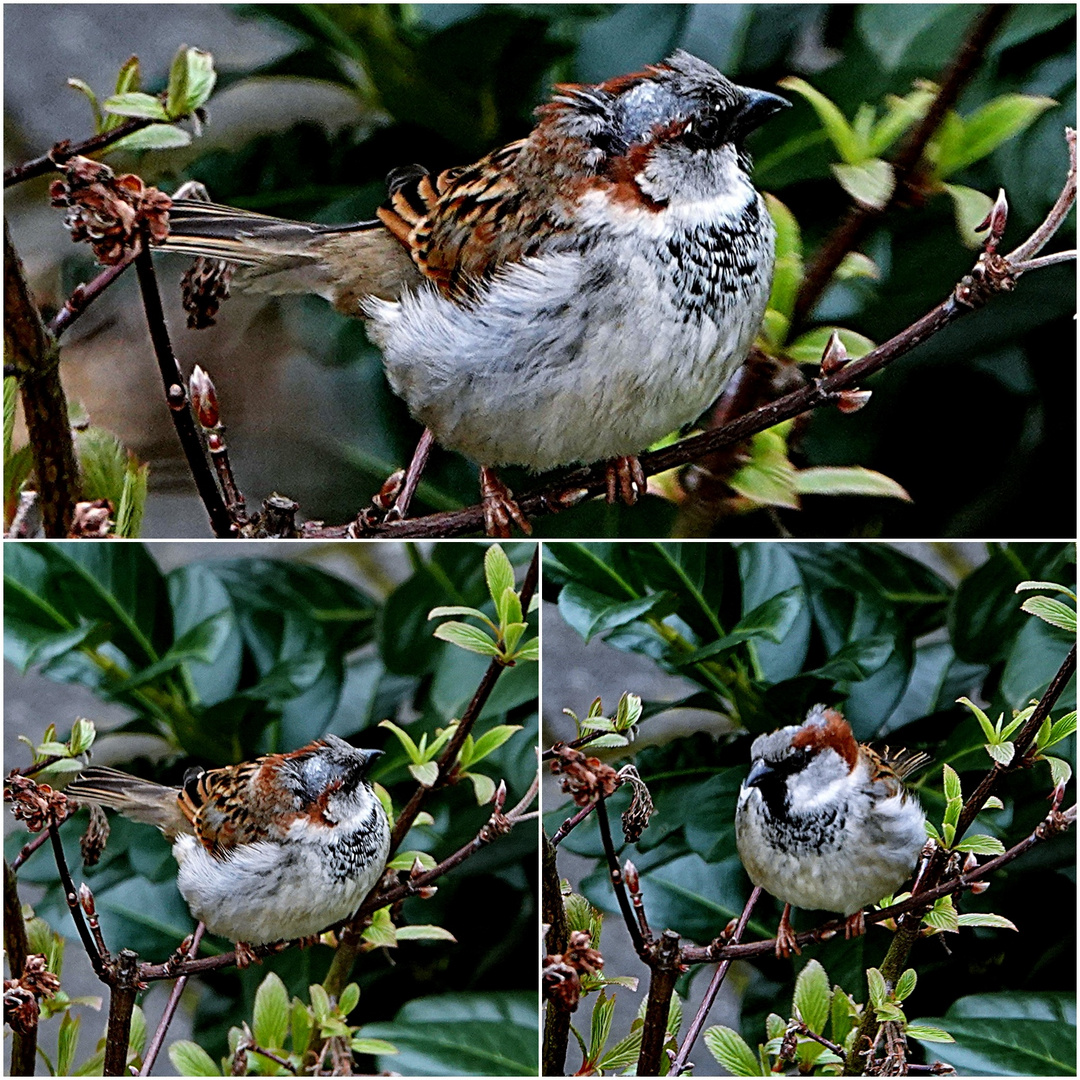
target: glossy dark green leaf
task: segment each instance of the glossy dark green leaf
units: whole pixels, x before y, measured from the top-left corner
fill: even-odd
[[[535,994],[518,992],[464,993],[412,1000],[399,1011],[392,1022],[365,1024],[360,1033],[365,1037],[386,1039],[398,1048],[399,1054],[381,1059],[381,1066],[407,1076],[522,1076],[537,1075],[538,1024]]]

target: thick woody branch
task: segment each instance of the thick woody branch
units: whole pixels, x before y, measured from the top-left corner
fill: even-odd
[[[70,532],[80,489],[79,471],[71,432],[66,399],[59,375],[59,348],[46,330],[39,311],[31,296],[20,257],[14,247],[5,218],[4,233],[4,361],[13,364],[18,380],[39,493],[45,536],[51,538],[63,538]]]
[[[675,984],[680,973],[679,935],[672,930],[665,930],[656,944],[650,965],[651,971],[649,990],[642,1030],[642,1037],[636,1072],[636,1076],[659,1076],[671,999]]]
[[[566,951],[569,933],[557,864],[556,848],[543,832],[542,837],[542,870],[541,875],[542,919],[549,927],[545,940],[545,948],[548,955],[561,955]],[[571,1010],[563,1001],[552,998],[547,1001],[543,1040],[543,1056],[542,1075],[547,1076],[563,1076],[569,1038]]]
[[[139,986],[138,971],[138,955],[130,949],[121,949],[113,969],[103,1068],[103,1076],[119,1076],[127,1074],[127,1056],[130,1039],[131,1022]]]
[[[825,241],[804,276],[794,307],[793,323],[802,323],[829,283],[845,256],[856,248],[891,208],[909,196],[909,188],[915,177],[925,148],[979,67],[986,48],[1011,10],[1011,5],[989,5],[975,19],[959,51],[939,80],[940,87],[925,116],[910,132],[892,162],[895,181],[893,193],[886,205],[880,208],[858,205],[851,208],[844,220]]]
[[[29,946],[15,872],[5,858],[4,905],[4,943],[10,976],[15,980],[20,980],[25,972]],[[23,1029],[12,1028],[12,1040],[9,1075],[16,1076],[33,1076],[36,1061],[37,1043],[37,1024],[32,1024]]]

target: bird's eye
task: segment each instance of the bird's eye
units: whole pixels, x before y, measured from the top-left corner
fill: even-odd
[[[683,140],[690,150],[715,148],[727,140],[729,132],[729,125],[725,113],[717,110],[692,119],[687,125]]]

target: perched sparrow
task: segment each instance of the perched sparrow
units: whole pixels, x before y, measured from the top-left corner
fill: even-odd
[[[530,134],[471,165],[432,176],[419,165],[397,170],[388,177],[390,197],[374,221],[345,226],[301,224],[182,199],[171,210],[168,248],[237,263],[236,285],[265,293],[315,292],[344,312],[367,318],[370,335],[382,347],[389,383],[441,444],[480,464],[489,533],[525,523],[491,466],[514,464],[538,471],[579,462],[609,461],[609,491],[633,502],[645,481],[634,454],[693,420],[713,402],[745,357],[762,319],[772,279],[774,228],[764,203],[752,184],[744,137],[789,102],[773,94],[735,85],[708,64],[681,50],[662,63],[599,85],[560,85]]]
[[[739,854],[751,880],[785,903],[776,943],[777,956],[800,952],[789,920],[790,906],[831,911],[847,915],[846,936],[863,933],[862,907],[895,891],[911,875],[926,839],[925,818],[917,798],[905,789],[903,779],[930,761],[926,754],[902,752],[890,759],[857,742],[847,722],[838,711],[816,704],[801,726],[788,726],[753,741],[751,770],[741,788],[736,813],[736,838]]]
[[[381,877],[386,863],[390,840],[387,816],[368,778],[369,768],[382,751],[356,749],[335,735],[327,736],[291,753],[266,755],[250,762],[210,770],[190,769],[181,788],[158,785],[106,767],[90,767],[65,790],[74,799],[115,809],[135,821],[155,825],[173,844],[173,853],[179,865],[178,886],[193,915],[212,932],[237,943],[256,944],[310,936],[351,915]]]

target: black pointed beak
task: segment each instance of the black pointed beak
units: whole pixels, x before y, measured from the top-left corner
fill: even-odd
[[[362,776],[367,777],[380,757],[384,755],[385,751],[378,749],[365,749],[360,751],[364,756],[362,767]]]
[[[750,88],[741,88],[746,100],[736,117],[734,125],[740,137],[745,136],[755,130],[776,113],[791,106],[791,102],[780,96],[766,91]]]
[[[744,787],[748,788],[757,786],[768,776],[772,774],[774,770],[761,758],[753,762],[751,769],[744,783]]]

